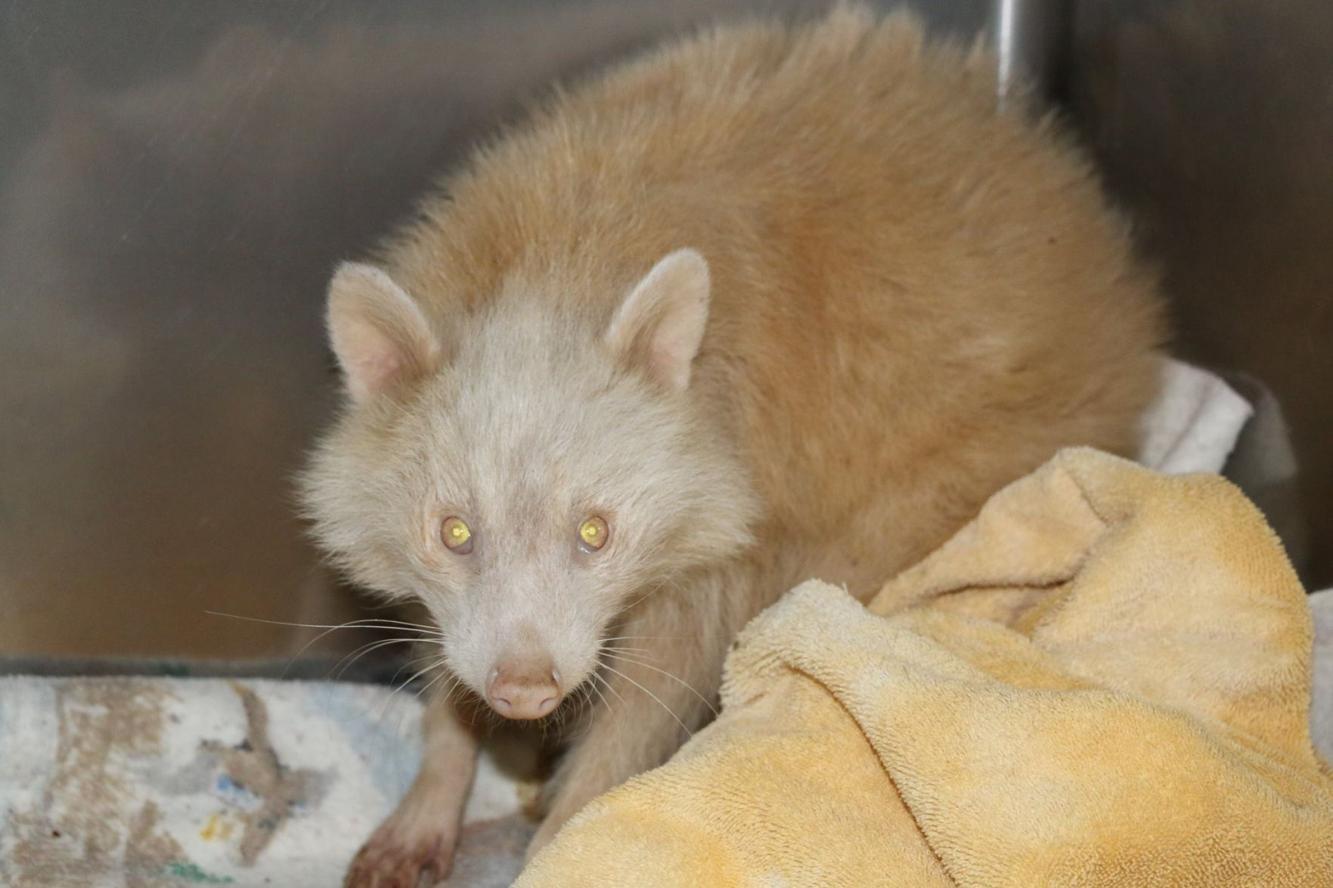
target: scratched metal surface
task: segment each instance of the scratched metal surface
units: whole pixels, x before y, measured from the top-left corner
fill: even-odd
[[[546,84],[694,23],[755,8],[817,9],[818,0],[581,0],[506,2],[416,0],[188,3],[171,0],[2,0],[0,9],[0,652],[11,656],[265,658],[291,654],[304,633],[207,617],[210,608],[286,621],[324,622],[356,615],[357,603],[320,565],[292,511],[291,474],[332,406],[332,374],[319,323],[324,281],[336,260],[363,251],[406,210],[423,186]],[[1330,502],[1330,295],[1332,11],[1323,0],[1087,0],[1079,5],[1067,80],[1058,84],[1178,295],[1183,344],[1200,359],[1253,371],[1271,383],[1288,406],[1313,494]],[[920,0],[936,26],[966,36],[983,24],[990,5],[982,0]]]

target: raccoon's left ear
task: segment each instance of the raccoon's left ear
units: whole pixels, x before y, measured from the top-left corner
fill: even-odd
[[[342,368],[348,392],[354,402],[360,403],[380,394],[399,394],[439,367],[441,350],[437,339],[416,302],[382,270],[365,264],[344,263],[336,270],[329,287],[326,319],[331,345]]]
[[[644,369],[652,379],[674,391],[684,391],[689,385],[692,363],[699,350],[707,321],[710,295],[710,276],[706,260],[694,249],[679,249],[664,256],[633,288],[616,311],[605,334],[605,343],[623,362]]]

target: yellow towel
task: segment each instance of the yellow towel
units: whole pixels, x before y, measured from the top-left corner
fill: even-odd
[[[890,582],[867,610],[836,587],[812,581],[799,587],[746,628],[728,661],[721,718],[693,738],[669,763],[610,792],[581,811],[521,876],[518,886],[1071,885],[1333,885],[1333,775],[1312,749],[1309,733],[1311,622],[1302,589],[1261,515],[1228,482],[1213,476],[1163,477],[1106,454],[1083,449],[1064,451],[1040,470],[997,494],[974,521],[928,559]]]

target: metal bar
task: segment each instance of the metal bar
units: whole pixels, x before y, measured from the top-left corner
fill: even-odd
[[[1060,64],[1067,45],[1072,8],[1071,0],[992,0],[989,32],[997,58],[997,97],[1002,107],[1014,95],[1025,91],[1044,101],[1051,98]]]

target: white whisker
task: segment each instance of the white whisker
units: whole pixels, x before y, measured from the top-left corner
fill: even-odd
[[[628,664],[651,670],[664,676],[674,681],[694,694],[708,709],[715,718],[719,714],[711,702],[692,686],[677,676],[667,671],[646,663],[640,662],[628,657],[619,657],[612,654],[612,658]]]
[[[368,642],[360,646],[354,651],[341,658],[331,671],[334,678],[338,678],[354,665],[357,661],[375,650],[392,645],[416,643],[422,640],[418,637],[398,637]]]
[[[248,622],[296,628],[317,629],[324,630],[303,644],[289,659],[280,677],[285,678],[296,661],[312,646],[333,632],[342,629],[378,629],[390,631],[398,631],[409,630],[421,632],[423,637],[442,636],[439,629],[405,621],[382,619],[360,619],[338,624],[316,624],[287,622],[207,610],[203,613],[212,616],[218,616]]]
[[[601,682],[610,693],[612,693],[621,704],[625,703],[624,698],[605,677],[594,671],[592,677]],[[608,707],[609,709],[609,700]]]
[[[604,642],[634,640],[675,640],[680,638],[680,636],[651,636],[629,635],[623,636],[615,636],[602,639]]]
[[[319,624],[282,621],[208,610],[204,610],[206,615],[223,617],[248,622],[296,628],[334,630],[352,628],[408,628],[417,629],[435,635],[444,634],[436,627],[412,622],[380,618],[368,618],[349,621],[338,624]]]
[[[598,651],[610,651],[618,653],[627,653],[644,657],[648,659],[656,659],[652,650],[645,648],[637,648],[623,647],[603,644]]]
[[[432,663],[415,673],[392,691],[381,708],[380,717],[382,718],[396,695],[418,678],[426,674],[435,669],[438,669],[447,665],[445,658],[441,656],[432,661]]]
[[[688,735],[693,733],[683,721],[658,697],[645,687],[624,673],[605,663],[602,665],[609,671],[619,676],[640,689],[671,715]]]
[[[388,684],[395,684],[401,676],[402,672],[416,667],[417,664],[433,659],[439,656],[439,652],[434,652],[421,656],[415,657],[407,661],[400,666],[389,680]]]
[[[613,711],[613,707],[610,700],[609,701],[597,682],[605,684],[607,680],[596,672],[592,672],[589,685],[592,691],[596,693],[601,704],[609,713]]]

